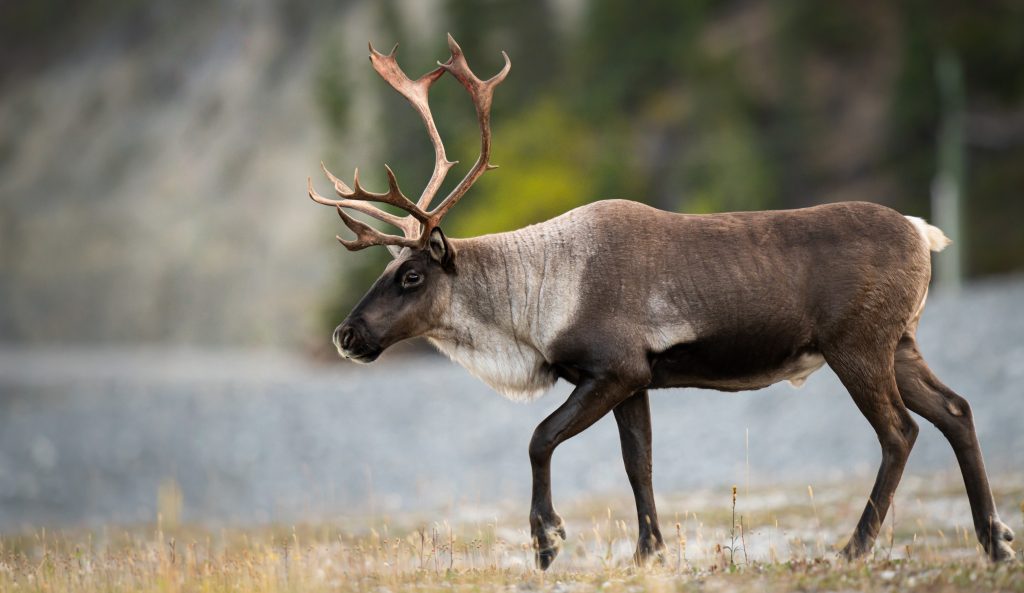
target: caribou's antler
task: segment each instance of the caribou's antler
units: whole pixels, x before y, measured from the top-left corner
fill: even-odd
[[[486,81],[481,81],[470,69],[461,48],[449,33],[448,44],[452,55],[448,62],[440,66],[452,74],[469,92],[475,105],[481,132],[481,145],[480,154],[474,166],[452,191],[430,214],[433,226],[437,225],[450,208],[454,206],[484,172],[498,167],[489,163],[491,141],[490,112],[494,88],[504,80],[510,70],[511,63],[507,54],[503,50],[504,66],[498,74]]]
[[[435,167],[429,180],[415,205],[402,193],[392,170],[386,165],[389,189],[383,193],[369,192],[360,186],[357,168],[353,181],[354,189],[335,176],[321,162],[321,168],[334,185],[335,190],[341,199],[335,200],[319,196],[308,179],[308,195],[318,203],[335,207],[344,222],[357,235],[355,240],[338,239],[348,250],[357,250],[374,245],[393,245],[405,247],[423,247],[432,230],[484,172],[496,167],[490,164],[490,109],[494,88],[506,77],[511,65],[508,55],[502,52],[506,64],[497,75],[486,81],[479,80],[470,69],[460,47],[449,33],[448,40],[451,56],[448,61],[414,81],[401,70],[395,57],[397,46],[387,55],[379,53],[370,45],[370,61],[377,73],[406,99],[422,117],[435,152]],[[450,72],[469,92],[476,108],[481,131],[481,152],[474,166],[438,206],[428,212],[428,208],[449,170],[458,161],[449,161],[428,104],[428,88],[446,72]],[[345,213],[346,208],[363,213],[401,229],[404,236],[384,234]],[[406,212],[407,216],[396,216],[367,202],[378,202],[388,204]]]

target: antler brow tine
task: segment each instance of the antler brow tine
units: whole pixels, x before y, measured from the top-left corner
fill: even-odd
[[[414,247],[418,245],[418,240],[412,238],[395,236],[382,233],[345,213],[343,207],[339,204],[336,208],[339,215],[347,227],[356,234],[356,240],[345,240],[340,236],[336,236],[337,240],[350,251],[357,251],[373,245],[395,245],[405,247]]]

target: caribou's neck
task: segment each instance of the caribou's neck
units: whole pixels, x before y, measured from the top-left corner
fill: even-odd
[[[544,250],[538,249],[528,233],[505,233],[454,242],[457,260],[458,272],[452,291],[452,322],[457,326],[465,325],[464,318],[472,320],[471,334],[476,334],[477,324],[484,323],[501,333],[532,347],[538,346],[535,330],[542,325],[540,321],[543,284],[536,271],[545,269]],[[474,338],[470,335],[466,338],[472,342]]]
[[[453,281],[450,301],[437,331],[430,334],[431,341],[443,352],[504,395],[516,399],[529,399],[550,386],[556,378],[550,363],[550,347],[559,333],[571,323],[578,299],[573,296],[579,285],[580,259],[587,254],[572,252],[585,250],[587,243],[573,238],[580,229],[565,224],[566,218],[560,217],[549,222],[512,232],[452,241],[458,272]]]

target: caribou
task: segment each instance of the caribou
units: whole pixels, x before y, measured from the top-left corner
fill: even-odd
[[[850,559],[871,550],[919,431],[911,411],[935,425],[950,442],[962,472],[978,539],[993,562],[1013,558],[1012,532],[998,516],[968,402],[937,379],[922,357],[915,339],[931,276],[931,255],[949,242],[939,228],[875,203],[844,202],[792,210],[692,215],[662,211],[637,202],[621,200],[596,201],[544,222],[514,231],[463,239],[446,237],[439,224],[480,176],[492,168],[490,112],[494,90],[506,78],[512,63],[503,51],[504,67],[491,79],[481,80],[471,70],[459,45],[448,35],[450,58],[414,81],[398,65],[394,48],[387,56],[369,46],[371,65],[421,116],[433,147],[436,165],[416,202],[403,195],[393,171],[385,165],[389,189],[378,194],[362,187],[356,170],[351,187],[321,165],[340,199],[324,198],[308,179],[308,194],[315,202],[333,207],[355,238],[336,237],[350,251],[378,245],[388,247],[394,258],[332,336],[341,357],[368,364],[396,342],[420,336],[509,399],[530,400],[561,379],[575,386],[565,402],[537,426],[527,448],[532,469],[532,496],[529,521],[537,565],[546,570],[567,535],[551,496],[551,459],[555,448],[611,412],[617,422],[625,470],[635,498],[639,535],[635,558],[640,563],[660,556],[664,547],[652,487],[652,446],[649,390],[692,387],[725,391],[757,390],[784,380],[798,386],[828,363],[876,433],[883,454],[877,476],[855,531],[840,553]],[[479,157],[460,182],[432,209],[431,204],[451,166],[428,103],[428,89],[448,73],[469,93],[476,110],[481,138]],[[400,229],[400,235],[385,234],[349,213],[363,214]],[[372,204],[385,204],[405,213],[400,216]]]

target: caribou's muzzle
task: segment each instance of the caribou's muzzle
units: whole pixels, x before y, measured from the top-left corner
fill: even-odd
[[[379,356],[383,349],[370,333],[362,322],[358,320],[347,320],[336,328],[333,335],[333,342],[340,356],[362,363],[373,362]]]

